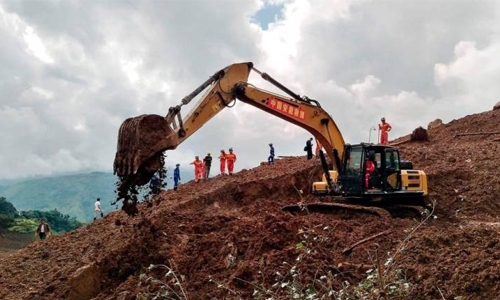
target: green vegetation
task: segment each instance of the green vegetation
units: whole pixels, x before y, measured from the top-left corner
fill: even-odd
[[[61,233],[73,230],[83,225],[84,224],[76,220],[76,218],[65,215],[56,210],[44,211],[33,210],[31,211],[24,211],[18,212],[12,203],[8,202],[5,197],[0,197],[0,232],[10,231],[19,232],[34,232],[38,225],[40,219],[45,219],[48,223],[54,233]]]

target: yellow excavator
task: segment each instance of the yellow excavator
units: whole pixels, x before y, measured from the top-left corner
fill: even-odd
[[[397,208],[402,206],[423,207],[427,193],[427,177],[423,171],[412,169],[411,163],[401,161],[398,150],[392,146],[363,143],[354,145],[346,144],[340,131],[331,116],[323,109],[318,101],[296,94],[267,74],[256,69],[251,62],[231,64],[216,73],[191,93],[182,99],[181,104],[170,108],[166,116],[154,115],[143,115],[125,120],[119,130],[117,149],[114,164],[114,172],[120,179],[118,190],[118,199],[123,199],[123,209],[130,214],[137,213],[135,186],[145,185],[157,170],[162,167],[163,151],[174,149],[193,134],[224,108],[229,107],[237,99],[260,109],[279,118],[295,124],[311,133],[323,147],[334,170],[329,170],[329,165],[323,151],[320,151],[320,160],[324,172],[321,181],[313,183],[311,194],[320,196],[323,201],[319,202],[286,206],[282,209],[293,213],[301,211],[321,211],[335,209],[339,207],[371,210],[375,209],[375,214],[380,214],[380,209]],[[257,88],[247,81],[252,70],[288,95],[288,97]],[[208,89],[184,119],[181,116],[181,108],[189,103],[199,94]],[[373,164],[369,171],[367,170],[368,160]],[[327,203],[326,198],[334,200]]]

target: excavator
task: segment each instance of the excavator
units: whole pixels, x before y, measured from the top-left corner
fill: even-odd
[[[130,214],[137,213],[136,198],[129,196],[135,192],[135,186],[145,185],[162,166],[164,151],[174,149],[193,134],[226,107],[231,107],[236,99],[298,126],[312,134],[322,146],[325,152],[320,151],[320,159],[323,171],[322,180],[313,183],[311,193],[319,197],[322,201],[285,206],[283,210],[293,213],[301,212],[330,211],[340,208],[369,211],[381,216],[404,207],[425,207],[425,200],[428,195],[426,174],[420,170],[413,170],[410,163],[402,161],[397,148],[386,145],[378,145],[370,143],[346,144],[341,133],[333,119],[321,106],[318,101],[295,93],[264,72],[258,71],[250,61],[230,65],[217,72],[182,100],[180,104],[169,108],[166,116],[151,114],[143,115],[125,120],[119,130],[116,156],[114,162],[114,172],[119,178],[118,199],[123,199],[123,209]],[[247,81],[252,70],[289,96],[280,95],[258,88]],[[188,104],[205,89],[206,91],[184,119],[181,115],[181,108]],[[367,170],[368,160],[372,161],[373,169]]]

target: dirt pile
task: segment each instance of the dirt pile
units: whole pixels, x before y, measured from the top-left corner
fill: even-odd
[[[254,169],[241,171],[233,176],[217,177],[198,183],[191,182],[181,185],[177,192],[165,191],[150,202],[139,204],[139,215],[131,217],[120,211],[70,233],[34,243],[15,253],[0,259],[0,299],[136,299],[136,295],[159,292],[168,285],[180,295],[185,292],[189,299],[255,299],[269,290],[279,299],[290,299],[292,288],[302,292],[337,290],[356,285],[370,290],[370,282],[366,280],[366,268],[380,261],[387,294],[404,293],[407,299],[446,299],[496,299],[500,292],[500,188],[497,176],[500,165],[498,134],[500,111],[496,110],[463,118],[428,130],[428,142],[403,142],[399,147],[404,158],[412,160],[415,167],[424,170],[429,176],[430,198],[437,203],[434,216],[424,223],[409,219],[384,219],[373,216],[348,213],[329,215],[318,214],[295,216],[281,212],[282,206],[303,201],[317,201],[308,195],[310,184],[319,178],[321,170],[318,159],[288,158],[278,160],[274,166],[262,165]],[[343,250],[362,239],[386,230],[390,232],[359,246],[348,256],[342,254]],[[84,289],[86,282],[93,282],[94,289]],[[410,140],[408,135],[393,142]],[[467,135],[463,133],[481,133],[489,134]],[[371,284],[373,294],[377,287]]]

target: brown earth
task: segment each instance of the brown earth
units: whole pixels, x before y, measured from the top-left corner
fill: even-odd
[[[148,291],[156,295],[162,286],[169,286],[180,295],[169,299],[255,299],[269,289],[276,299],[291,299],[292,285],[300,291],[313,288],[320,293],[356,285],[368,287],[366,269],[378,262],[386,285],[376,282],[370,297],[383,290],[391,295],[391,287],[404,282],[405,294],[398,299],[497,299],[500,294],[500,189],[498,171],[500,167],[500,134],[492,134],[499,131],[500,110],[473,115],[428,130],[429,140],[425,142],[408,142],[410,135],[395,140],[404,157],[413,161],[415,167],[424,170],[429,176],[430,199],[436,202],[434,214],[424,222],[409,219],[388,219],[345,212],[327,215],[317,214],[293,216],[280,210],[282,206],[303,201],[317,201],[308,195],[310,184],[320,177],[319,161],[300,158],[279,159],[274,166],[264,165],[229,176],[213,178],[199,183],[190,182],[181,186],[177,192],[166,190],[150,202],[139,204],[139,215],[129,217],[122,211],[111,213],[104,218],[70,233],[35,242],[16,252],[0,259],[0,299],[135,299],[153,299],[139,296]],[[349,256],[341,254],[344,249],[358,241],[386,230],[390,232],[355,248]],[[158,268],[160,264],[174,269],[173,273]],[[460,135],[481,132],[490,134]],[[181,284],[177,286],[174,274]],[[362,265],[356,268],[349,264]]]

